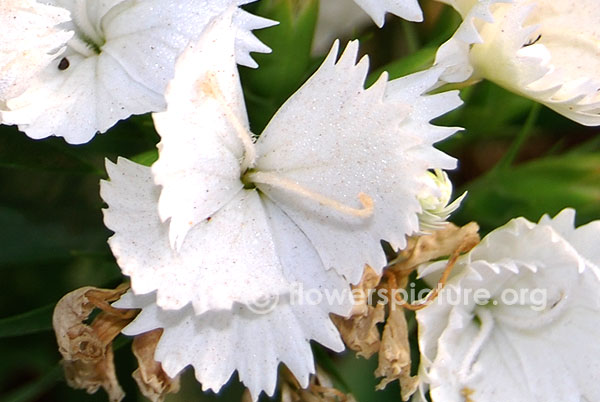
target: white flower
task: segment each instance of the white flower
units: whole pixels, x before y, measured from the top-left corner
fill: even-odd
[[[36,76],[25,93],[6,102],[7,109],[1,113],[5,124],[15,124],[30,137],[38,139],[54,135],[64,137],[67,142],[75,144],[88,142],[97,132],[105,132],[119,120],[135,114],[164,110],[165,104],[163,93],[173,74],[175,60],[191,39],[196,39],[212,18],[239,4],[245,4],[249,0],[182,0],[178,1],[150,0],[133,1],[123,0],[55,0],[51,3],[71,11],[72,20],[62,26],[76,33],[68,43],[67,50]],[[236,7],[231,28],[237,31],[236,55],[239,63],[251,66],[255,65],[248,53],[252,51],[268,51],[267,47],[258,41],[249,31],[271,25],[270,21],[251,15]],[[15,35],[21,34],[26,28],[21,25]],[[57,42],[54,46],[59,47],[63,43]]]
[[[184,244],[180,253],[168,251],[167,229],[161,223],[155,210],[160,190],[152,181],[151,169],[120,158],[116,165],[106,163],[111,181],[102,183],[102,194],[111,207],[105,211],[107,225],[111,227],[131,225],[132,235],[122,240],[137,241],[145,245],[144,232],[157,237],[162,233],[163,247],[156,243],[156,249],[146,249],[147,256],[140,257],[138,262],[151,264],[146,267],[149,271],[160,267],[160,263],[180,264],[172,267],[162,280],[177,288],[177,280],[185,281],[186,269],[196,268],[207,285],[200,297],[235,297],[236,293],[245,294],[254,291],[260,294],[278,285],[281,295],[274,292],[268,297],[251,303],[230,305],[228,310],[211,310],[199,315],[196,306],[187,305],[178,310],[169,310],[158,307],[155,293],[137,296],[130,291],[114,305],[123,308],[141,308],[143,312],[123,331],[130,336],[158,328],[164,328],[155,356],[169,376],[174,377],[188,365],[193,365],[197,379],[206,390],[218,391],[229,379],[235,370],[256,401],[262,390],[271,396],[275,389],[278,364],[282,362],[292,371],[303,387],[308,386],[309,374],[316,372],[308,340],[315,340],[336,352],[342,351],[344,346],[336,329],[330,320],[329,313],[347,315],[352,307],[348,283],[332,270],[326,271],[308,239],[280,209],[250,192],[241,197],[243,201],[221,211],[211,220],[222,232],[209,234],[216,236],[211,244],[201,244],[202,240],[190,233],[189,238],[194,244]],[[301,303],[296,300],[301,290],[305,294],[326,293],[343,297],[332,302]],[[261,257],[267,262],[275,249],[281,268],[271,271],[272,277],[261,276]],[[214,259],[223,258],[220,265],[202,267],[202,251],[209,254],[211,245],[214,249]],[[254,233],[253,220],[262,220],[270,233]],[[117,234],[110,242],[114,251],[119,240]],[[253,281],[253,274],[259,275],[262,282]],[[230,236],[240,236],[239,241],[233,243]],[[186,247],[198,249],[185,252]],[[220,269],[223,278],[216,277]],[[240,222],[239,218],[246,218],[246,222]],[[241,216],[235,217],[236,209]],[[284,281],[288,286],[279,286]],[[223,292],[220,296],[212,292]]]
[[[488,0],[447,0],[463,15],[464,22],[451,40],[442,46],[437,55],[436,64],[449,68],[443,79],[447,82],[460,82],[470,78],[486,78],[514,92],[537,101],[573,120],[585,125],[600,125],[600,78],[598,74],[600,67],[600,31],[596,28],[600,17],[600,3],[595,0]]]
[[[158,210],[158,216],[131,218],[131,208],[122,210],[118,192],[108,198],[107,225],[116,232],[110,243],[125,274],[131,276],[134,291],[142,294],[158,289],[158,304],[165,308],[179,308],[191,301],[198,313],[214,308],[229,308],[234,301],[247,303],[263,296],[259,288],[270,282],[269,295],[287,290],[286,280],[275,281],[281,266],[264,210],[268,204],[281,210],[308,238],[320,257],[325,269],[334,269],[352,283],[359,283],[365,264],[381,269],[387,262],[378,241],[385,238],[395,249],[406,245],[405,235],[419,230],[417,214],[421,209],[417,196],[423,185],[421,178],[429,168],[454,168],[455,160],[433,148],[432,144],[455,132],[455,128],[431,126],[428,121],[460,105],[456,92],[429,96],[421,96],[438,78],[440,72],[428,71],[387,83],[385,75],[369,89],[362,88],[368,69],[366,58],[355,64],[358,42],[352,42],[337,63],[337,43],[317,72],[278,111],[256,143],[251,139],[233,52],[226,39],[231,32],[221,23],[198,43],[187,50],[178,63],[177,74],[167,90],[168,111],[154,115],[155,125],[161,136],[159,159],[152,168],[155,183],[161,187],[158,206],[148,205],[150,211]]]
[[[20,94],[25,88],[26,83],[49,64],[56,57],[64,51],[66,42],[72,37],[73,33],[60,29],[58,25],[69,20],[69,14],[67,10],[38,3],[33,0],[1,0],[0,5],[0,26],[2,26],[2,34],[0,38],[0,102]]]
[[[153,115],[161,140],[158,160],[151,169],[121,159],[116,165],[107,164],[110,181],[102,182],[100,193],[109,206],[105,211],[105,224],[116,234],[108,241],[124,274],[131,276],[132,292],[126,306],[149,306],[127,333],[133,334],[152,328],[166,328],[157,355],[171,376],[191,363],[205,388],[218,389],[235,369],[256,398],[261,390],[272,394],[277,363],[283,360],[305,386],[313,365],[307,341],[312,338],[337,351],[343,347],[328,317],[328,313],[349,314],[351,303],[321,303],[309,306],[288,303],[297,285],[309,290],[342,292],[360,280],[366,262],[380,271],[386,262],[379,239],[387,239],[396,249],[406,244],[405,235],[418,230],[420,178],[430,168],[452,168],[456,161],[432,147],[433,143],[454,133],[457,129],[432,126],[428,121],[460,105],[458,94],[421,95],[439,79],[439,71],[428,71],[388,83],[385,76],[366,91],[363,86],[368,70],[366,58],[356,64],[358,45],[353,41],[337,62],[337,43],[318,71],[285,103],[256,142],[250,134],[234,56],[233,33],[225,16],[206,29],[199,42],[188,47],[177,63],[175,76],[166,93],[167,111]],[[265,315],[250,314],[265,300],[276,300]]]
[[[453,402],[468,399],[481,402],[560,401],[600,401],[600,384],[597,380],[597,373],[600,368],[600,347],[597,341],[600,331],[600,246],[600,220],[574,229],[574,211],[566,209],[553,219],[545,217],[536,225],[522,218],[516,219],[491,233],[469,253],[458,260],[454,275],[433,303],[417,313],[421,362],[422,391],[429,388],[433,402]],[[447,262],[442,261],[423,268],[421,275],[432,275]]]
[[[454,201],[450,203],[453,189],[452,183],[446,173],[447,172],[437,169],[433,172],[428,172],[423,176],[424,188],[418,196],[420,202],[423,210],[419,215],[420,227],[421,232],[429,232],[442,229],[447,222],[447,220],[452,213],[458,209],[467,192],[464,193]]]

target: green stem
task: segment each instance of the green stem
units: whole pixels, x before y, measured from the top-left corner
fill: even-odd
[[[0,339],[3,338],[28,335],[52,330],[52,314],[56,303],[50,304],[22,314],[15,316],[0,319]]]
[[[504,170],[512,165],[512,164],[518,155],[522,146],[530,136],[532,132],[541,110],[541,104],[537,103],[533,103],[527,118],[517,137],[503,157],[497,164],[494,169],[495,171]]]
[[[419,39],[414,24],[403,20],[401,23],[403,31],[405,37],[405,41],[409,54],[413,54],[420,49]]]

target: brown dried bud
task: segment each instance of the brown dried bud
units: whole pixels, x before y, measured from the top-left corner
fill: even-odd
[[[464,251],[470,249],[479,243],[480,239],[478,232],[479,226],[474,221],[462,227],[458,227],[452,223],[448,223],[444,228],[430,234],[408,238],[408,243],[406,248],[400,252],[399,256],[389,264],[389,269],[398,272],[403,272],[410,273],[420,264],[450,255],[460,247]]]
[[[179,375],[172,380],[163,370],[161,364],[154,360],[155,351],[163,331],[162,329],[157,329],[138,336],[134,338],[132,346],[133,353],[137,359],[139,366],[132,375],[136,382],[142,394],[152,402],[162,402],[168,393],[178,393],[180,386]]]
[[[385,310],[384,305],[380,304],[373,306],[369,304],[369,296],[375,289],[381,280],[381,276],[376,274],[371,267],[367,265],[360,283],[353,287],[354,305],[350,318],[345,318],[332,315],[333,322],[337,327],[346,345],[351,349],[357,352],[357,355],[362,356],[367,359],[379,350],[380,342],[380,334],[376,324],[384,321],[385,315]]]
[[[101,387],[105,389],[111,402],[117,402],[123,399],[124,393],[117,381],[113,358],[112,341],[120,332],[137,314],[137,310],[121,310],[113,308],[109,303],[116,300],[127,291],[128,286],[122,285],[115,289],[100,289],[92,287],[86,287],[78,289],[66,295],[58,302],[53,315],[53,325],[59,347],[59,351],[63,357],[62,363],[65,373],[66,380],[69,386],[79,389],[85,389],[89,394],[94,393]],[[85,322],[96,307],[102,310],[88,326]]]
[[[391,305],[390,312],[384,328],[381,344],[379,351],[379,364],[374,374],[378,377],[384,377],[376,388],[379,390],[386,388],[387,384],[397,379],[400,381],[402,396],[403,401],[407,401],[416,390],[418,385],[418,378],[410,376],[411,365],[411,361],[408,328],[405,316],[404,311],[400,306]]]

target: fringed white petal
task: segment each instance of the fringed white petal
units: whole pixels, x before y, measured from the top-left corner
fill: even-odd
[[[474,46],[471,55],[471,59],[479,74],[513,91],[542,103],[571,119],[585,125],[600,125],[600,119],[600,80],[597,76],[597,72],[600,67],[599,47],[600,37],[596,28],[597,22],[600,17],[600,4],[595,1],[565,1],[560,3],[547,1],[535,2],[522,1],[511,5],[501,5],[494,11],[495,23],[483,25],[481,32],[484,37],[488,38],[484,43]]]
[[[137,296],[130,292],[117,302],[116,306],[128,308],[142,308],[142,313],[123,331],[130,336],[158,328],[165,328],[155,355],[169,376],[174,376],[188,365],[193,367],[197,378],[205,390],[209,389],[218,392],[235,371],[256,400],[262,391],[271,396],[275,390],[278,364],[283,362],[296,377],[303,388],[308,385],[309,375],[315,371],[309,341],[314,340],[335,351],[342,351],[344,347],[337,330],[330,321],[329,314],[348,315],[352,307],[352,295],[345,280],[332,271],[325,271],[319,263],[319,258],[304,234],[273,204],[265,203],[269,224],[273,230],[281,260],[286,270],[286,278],[295,283],[288,294],[268,300],[266,304],[234,305],[230,311],[210,311],[198,316],[189,306],[176,311],[162,309],[157,306],[154,294]]]
[[[152,295],[136,296],[130,293],[117,302],[115,306],[142,308],[142,312],[123,332],[128,335],[135,335],[157,328],[165,328],[154,358],[161,363],[168,376],[175,376],[187,366],[192,366],[203,389],[218,392],[236,370],[240,379],[249,389],[254,401],[262,391],[273,396],[277,381],[277,371],[279,363],[285,364],[296,377],[303,388],[308,386],[309,375],[315,372],[314,363],[309,341],[314,340],[335,351],[342,351],[344,347],[337,330],[330,320],[327,311],[314,306],[294,306],[286,302],[280,302],[273,311],[266,314],[257,314],[240,305],[229,311],[211,311],[197,317],[189,307],[174,312],[162,310],[152,301]]]
[[[358,5],[364,9],[378,26],[383,27],[385,20],[385,14],[390,13],[410,21],[419,22],[423,20],[423,15],[421,9],[417,0],[354,0]]]
[[[319,13],[313,41],[313,54],[320,55],[327,53],[330,49],[333,42],[339,38],[344,38],[362,30],[366,26],[372,24],[370,17],[354,2],[350,0],[329,0],[319,2]]]
[[[463,21],[452,38],[442,45],[438,50],[434,65],[444,69],[444,73],[440,77],[442,82],[461,82],[466,80],[473,75],[474,70],[469,57],[471,46],[484,41],[479,32],[479,27],[486,22],[491,22],[494,20],[490,9],[498,3],[509,3],[515,0],[444,0],[443,2],[450,4],[462,15]]]
[[[325,53],[330,47],[333,40],[353,33],[368,25],[371,20],[379,27],[384,26],[386,14],[390,13],[410,21],[423,21],[423,15],[417,0],[354,0],[354,4],[351,0],[326,0],[319,3],[319,18],[313,43],[313,51],[317,54]]]
[[[337,43],[321,67],[282,107],[273,118],[257,142],[257,158],[256,170],[275,174],[314,192],[355,208],[360,208],[358,194],[363,193],[372,198],[374,205],[373,215],[367,218],[338,213],[308,197],[301,197],[286,188],[257,183],[258,188],[282,208],[307,235],[315,246],[327,269],[335,269],[354,284],[360,280],[365,262],[378,271],[385,265],[385,256],[380,248],[363,246],[384,239],[399,249],[405,245],[405,236],[418,230],[417,213],[421,211],[417,196],[421,186],[420,178],[430,168],[454,169],[455,160],[433,148],[432,144],[454,133],[457,129],[436,127],[429,124],[430,120],[461,104],[456,92],[432,96],[422,95],[438,80],[441,70],[432,70],[387,83],[385,75],[369,89],[363,89],[368,66],[366,58],[356,63],[358,43],[352,42],[337,61]]]
[[[188,231],[194,226],[207,218],[233,198],[242,189],[240,159],[244,158],[244,147],[231,120],[234,120],[240,125],[239,129],[250,131],[241,87],[235,62],[234,49],[235,32],[232,28],[230,16],[216,21],[208,27],[198,43],[190,44],[177,63],[175,79],[171,81],[165,96],[168,104],[167,111],[153,115],[156,129],[161,136],[159,159],[152,168],[156,184],[163,186],[159,202],[159,213],[163,222],[170,218],[170,236],[172,247],[180,248]]]
[[[235,302],[251,303],[266,297],[277,296],[289,292],[291,281],[286,278],[281,263],[280,251],[276,246],[266,210],[256,191],[239,191],[231,201],[212,216],[194,227],[178,250],[173,250],[169,245],[168,226],[159,219],[156,207],[160,188],[152,182],[150,169],[121,158],[117,164],[106,162],[110,180],[101,183],[101,196],[110,207],[104,211],[106,226],[116,234],[108,241],[124,274],[132,277],[132,288],[137,293],[147,293],[158,289],[157,300],[160,307],[167,309],[179,309],[191,302],[197,314],[213,309],[230,309]]]

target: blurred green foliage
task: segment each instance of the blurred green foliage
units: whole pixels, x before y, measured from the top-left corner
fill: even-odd
[[[52,306],[66,293],[82,286],[114,286],[121,281],[121,273],[105,242],[111,234],[102,223],[102,202],[98,193],[99,180],[105,177],[104,160],[124,156],[148,165],[157,158],[156,145],[159,140],[149,116],[137,116],[124,121],[86,145],[71,146],[56,138],[33,141],[13,127],[0,126],[0,272],[2,276],[0,302],[0,401],[29,402],[106,401],[103,391],[93,395],[69,389],[62,380],[57,349],[51,327]],[[438,120],[439,124],[460,126],[466,129],[439,146],[460,160],[459,168],[450,175],[458,189],[470,192],[456,218],[456,222],[478,221],[485,233],[518,215],[537,220],[544,213],[554,214],[564,207],[576,207],[580,224],[600,217],[600,148],[595,129],[583,128],[545,109],[532,118],[532,102],[507,92],[489,83],[482,83],[462,90],[463,107]],[[311,55],[311,43],[318,14],[318,0],[262,0],[247,6],[252,12],[281,22],[278,26],[258,32],[257,36],[273,49],[272,55],[255,55],[260,69],[242,68],[241,76],[253,131],[260,133],[277,109],[317,67],[324,55]],[[385,70],[394,78],[428,67],[433,61],[436,47],[451,35],[459,21],[454,11],[435,2],[422,2],[426,13],[425,24],[411,24],[392,17],[381,31],[372,25],[357,33],[361,41],[361,52],[373,55],[370,84]],[[376,360],[356,359],[352,353],[334,355],[316,347],[317,362],[328,370],[340,389],[351,392],[362,402],[399,400],[398,383],[391,384],[384,392],[374,392]],[[219,397],[202,393],[191,372],[184,374],[182,391],[166,401],[239,401],[243,390],[234,378]],[[142,400],[130,376],[135,366],[127,345],[116,352],[119,378],[128,394],[126,401]],[[508,163],[496,167],[509,150],[514,155]]]

